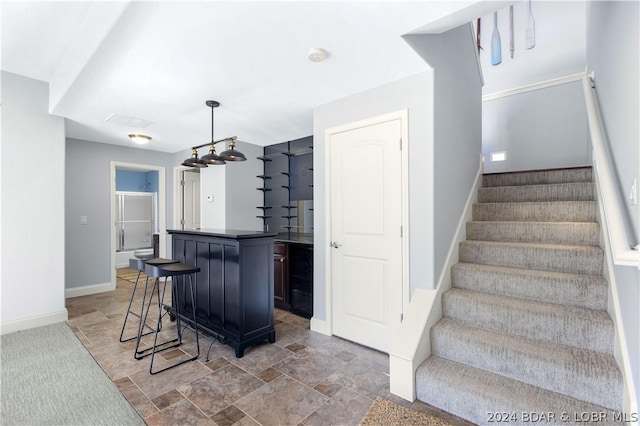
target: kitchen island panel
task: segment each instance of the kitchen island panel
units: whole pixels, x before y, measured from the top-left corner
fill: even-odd
[[[221,339],[235,349],[237,357],[241,357],[247,346],[266,340],[275,343],[275,332],[273,308],[273,234],[251,236],[243,235],[241,239],[236,239],[231,236],[223,236],[190,232],[168,231],[173,237],[173,258],[181,262],[198,266],[201,270],[196,277],[196,311],[199,329],[214,335],[219,335]],[[185,294],[181,294],[180,314],[188,320],[190,315],[191,299]]]

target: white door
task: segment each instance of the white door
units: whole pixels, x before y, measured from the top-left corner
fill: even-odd
[[[200,201],[201,197],[200,192],[200,175],[199,171],[185,170],[183,173],[183,217],[182,219],[183,229],[189,229],[200,228]]]
[[[329,131],[330,167],[330,210],[332,310],[333,334],[387,353],[401,320],[403,294],[402,243],[402,161],[401,140],[403,132],[403,119],[396,116],[386,121],[376,122],[337,133]]]

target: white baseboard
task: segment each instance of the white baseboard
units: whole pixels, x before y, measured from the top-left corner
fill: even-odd
[[[310,330],[313,331],[326,335],[331,336],[332,334],[330,326],[328,322],[324,320],[320,320],[314,317],[312,317],[310,321]]]
[[[23,330],[40,327],[56,323],[68,321],[68,311],[65,309],[59,311],[20,319],[2,322],[0,328],[0,334],[3,335]]]
[[[70,298],[89,295],[101,293],[115,290],[115,286],[109,282],[105,283],[84,286],[78,287],[74,287],[65,289],[65,298]]]

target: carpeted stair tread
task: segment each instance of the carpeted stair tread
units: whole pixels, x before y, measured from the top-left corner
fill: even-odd
[[[452,288],[442,295],[443,316],[462,322],[496,331],[537,340],[562,344],[604,353],[613,353],[614,337],[614,325],[607,312],[601,311],[494,295],[456,288]]]
[[[552,391],[571,395],[578,399],[615,410],[621,410],[622,392],[622,379],[615,360],[611,354],[604,354],[574,347],[524,338],[496,332],[444,318],[431,329],[433,355],[501,375]]]
[[[472,220],[477,221],[530,221],[553,222],[596,222],[596,203],[593,201],[554,201],[552,202],[525,202],[503,203],[477,203],[472,206]]]
[[[623,406],[624,380],[614,356],[615,326],[608,312],[609,285],[604,276],[604,253],[600,246],[601,235],[591,166],[578,168],[504,173],[483,175],[483,188],[478,189],[478,202],[472,206],[472,221],[467,223],[467,240],[458,244],[458,263],[451,268],[451,288],[442,294],[441,303],[443,317],[431,330],[431,357],[421,364],[416,373],[416,392],[418,399],[478,424],[500,423],[506,420],[511,424],[548,423],[600,423],[584,413],[604,414],[608,424],[622,424],[620,417],[614,417]],[[526,418],[522,413],[552,413],[556,418]],[[501,413],[509,418],[489,418],[488,413]]]
[[[552,423],[562,423],[561,413],[567,413],[567,422],[575,422],[585,413],[603,413],[607,415],[608,424],[622,424],[621,420],[616,422],[613,413],[602,407],[572,398],[564,395],[465,365],[432,356],[416,370],[416,393],[419,400],[437,407],[470,421],[481,425],[506,422],[490,417],[490,413],[500,412],[509,414],[508,423],[520,425],[535,423],[547,424]],[[556,418],[533,421],[522,413],[553,413]]]
[[[525,202],[567,201],[594,201],[594,187],[592,182],[572,182],[544,185],[501,186],[497,187],[479,188],[478,193],[478,203]]]
[[[599,242],[599,225],[595,222],[538,222],[516,221],[471,221],[466,224],[467,240],[514,242],[577,245],[587,245],[596,246]]]
[[[601,274],[603,269],[603,252],[601,248],[589,246],[577,246],[542,244],[479,241],[466,240],[459,244],[459,258],[461,262],[486,264],[491,265],[570,273],[585,274]]]
[[[608,284],[602,275],[572,274],[556,272],[467,263],[458,263],[452,267],[452,287],[491,294],[543,302],[560,304],[604,311],[607,309]]]
[[[483,187],[512,186],[550,184],[577,182],[593,182],[592,167],[582,167],[580,168],[562,169],[535,171],[530,171],[506,173],[488,174],[483,175]]]

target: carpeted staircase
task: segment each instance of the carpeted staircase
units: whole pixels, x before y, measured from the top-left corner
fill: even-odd
[[[598,245],[599,236],[591,168],[568,169],[484,175],[477,203],[473,206],[472,221],[467,224],[467,239],[459,245],[459,263],[452,267],[452,288],[442,295],[443,317],[431,330],[432,356],[419,367],[416,376],[417,399],[479,424],[497,423],[507,415],[509,423],[529,423],[525,413],[552,413],[555,422],[583,420],[584,413],[607,413],[608,422],[622,409],[623,379],[613,356],[615,329],[607,310],[608,285],[603,276],[603,252]]]

